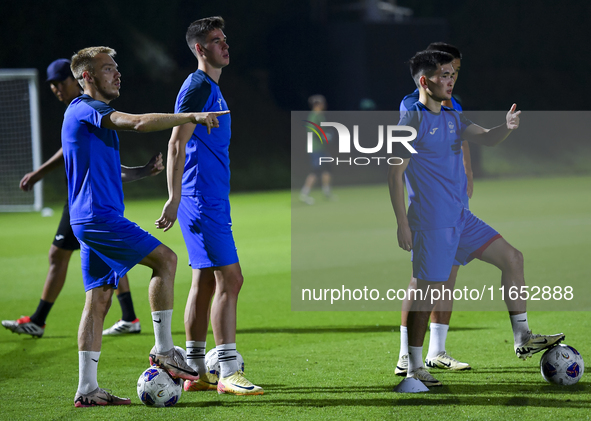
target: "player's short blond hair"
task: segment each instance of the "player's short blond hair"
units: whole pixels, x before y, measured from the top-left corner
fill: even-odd
[[[84,87],[83,71],[88,71],[94,75],[93,60],[98,54],[104,53],[107,54],[112,58],[114,58],[116,54],[115,50],[109,47],[103,46],[98,46],[96,47],[90,47],[79,50],[76,54],[72,56],[71,63],[71,69],[74,76],[83,89]]]

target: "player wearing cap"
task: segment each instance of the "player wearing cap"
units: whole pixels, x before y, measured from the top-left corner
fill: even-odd
[[[2,325],[13,332],[28,334],[34,337],[43,337],[46,319],[65,282],[67,271],[71,257],[74,251],[80,249],[79,243],[71,229],[68,203],[64,207],[59,225],[49,252],[49,268],[40,301],[36,310],[31,316],[24,316],[17,320],[3,320]],[[52,62],[47,69],[47,81],[56,98],[67,106],[77,97],[81,95],[80,85],[73,77],[70,68],[70,59],[59,59]],[[140,333],[141,329],[140,322],[136,317],[130,291],[127,275],[120,280],[117,296],[122,310],[122,318],[110,328],[105,330],[102,334],[109,335],[115,335],[127,333]],[[63,166],[63,152],[61,147],[55,154],[37,169],[25,175],[20,182],[20,188],[24,191],[30,191],[35,184],[56,168]],[[121,166],[122,181],[132,181],[160,173],[163,169],[162,157],[160,153],[151,159],[144,167],[133,168]]]

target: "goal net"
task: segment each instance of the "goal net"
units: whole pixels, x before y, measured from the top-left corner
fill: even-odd
[[[40,166],[41,162],[40,131],[38,100],[37,69],[0,69],[0,157],[2,157],[2,169],[0,173],[0,211],[8,212],[23,211],[39,211],[42,207],[42,182],[36,183],[32,192],[24,192],[19,189],[19,182],[25,174]]]

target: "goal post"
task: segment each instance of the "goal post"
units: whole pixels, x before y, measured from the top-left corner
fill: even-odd
[[[19,187],[19,182],[25,174],[32,171],[41,165],[40,119],[39,110],[38,87],[38,74],[36,69],[0,69],[0,156],[2,160],[0,175],[0,211],[5,212],[34,211],[40,211],[43,205],[42,188],[42,181],[35,184],[32,192],[22,192]]]

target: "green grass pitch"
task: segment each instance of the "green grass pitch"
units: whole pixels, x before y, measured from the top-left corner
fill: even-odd
[[[154,343],[147,296],[149,271],[141,266],[133,269],[129,275],[136,312],[142,323],[141,335],[105,338],[98,370],[98,384],[132,400],[132,406],[77,409],[72,405],[78,379],[77,329],[84,301],[78,252],[72,258],[66,284],[47,321],[46,335],[39,340],[0,329],[0,419],[86,420],[211,419],[318,419],[351,420],[398,419],[408,420],[509,419],[588,419],[591,415],[591,397],[588,372],[576,386],[556,387],[545,383],[539,372],[539,354],[524,362],[514,357],[511,328],[506,312],[455,312],[452,320],[446,348],[453,356],[472,365],[473,371],[458,373],[432,370],[445,386],[423,394],[396,394],[391,391],[401,380],[392,373],[398,357],[400,312],[291,311],[290,213],[302,211],[289,192],[232,195],[234,231],[245,279],[238,306],[238,349],[245,359],[247,377],[265,388],[265,395],[249,397],[218,395],[214,392],[184,393],[176,407],[159,409],[146,408],[136,396],[136,379],[148,365],[147,354]],[[591,240],[591,177],[497,180],[477,181],[471,208],[500,232],[525,254],[527,282],[554,276],[589,283]],[[59,220],[61,208],[56,204],[54,217],[43,218],[36,214],[0,214],[1,320],[30,315],[36,308],[47,271],[47,252]],[[153,223],[160,215],[164,200],[128,201],[126,216],[159,238],[179,254],[173,320],[174,344],[184,346],[183,310],[191,279],[186,253],[178,226],[166,234],[155,230]],[[540,333],[566,332],[566,339],[591,365],[591,321],[587,312],[533,312],[529,316],[531,328]],[[497,285],[499,274],[476,261],[460,271],[458,282],[483,277]],[[358,187],[336,189],[340,202],[324,203],[317,192],[317,204],[304,211],[338,213],[339,205],[357,192]],[[385,208],[392,220],[385,229],[394,233],[389,246],[393,262],[404,262],[407,257],[396,245],[393,212]],[[386,185],[364,188],[367,197],[388,201]],[[121,317],[116,298],[105,323],[109,326]],[[208,349],[214,346],[212,334],[208,335]]]

